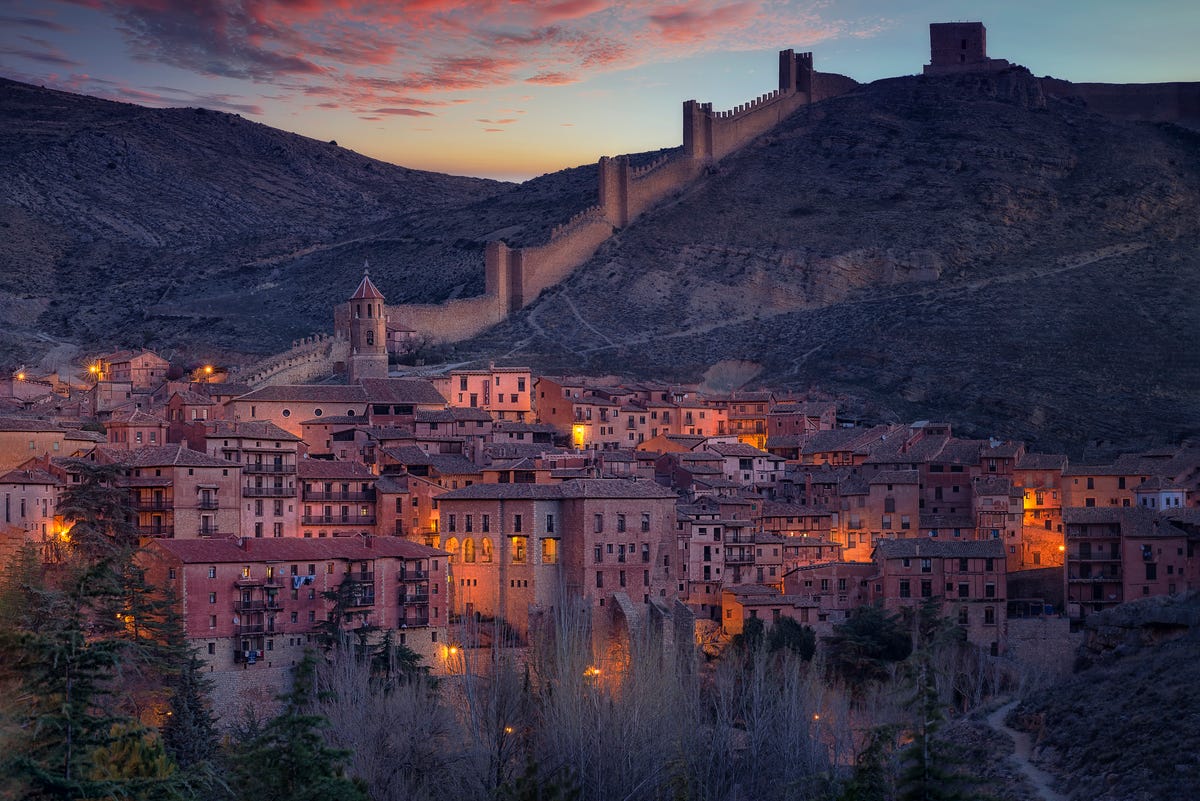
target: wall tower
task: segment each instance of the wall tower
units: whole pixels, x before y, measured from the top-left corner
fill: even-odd
[[[388,357],[386,343],[386,315],[384,297],[370,279],[368,270],[364,265],[364,276],[346,305],[349,324],[350,356],[347,374],[351,384],[362,378],[386,378],[388,374]]]

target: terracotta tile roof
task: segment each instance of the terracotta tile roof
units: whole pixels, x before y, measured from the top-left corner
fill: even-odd
[[[361,385],[305,385],[271,385],[250,392],[237,398],[238,401],[257,402],[298,402],[321,403],[346,403],[363,404],[367,403],[367,393]]]
[[[879,472],[869,480],[869,484],[915,484],[919,483],[919,472],[916,470],[884,470]]]
[[[115,413],[110,417],[110,422],[123,423],[134,426],[143,425],[158,425],[167,426],[167,421],[162,418],[135,408],[135,409]]]
[[[0,418],[0,431],[9,432],[62,432],[63,428],[56,423],[39,419],[15,417]]]
[[[349,298],[351,300],[359,300],[363,299],[376,300],[383,300],[384,296],[376,287],[369,277],[369,273],[365,270],[363,277],[355,291]]]
[[[179,398],[180,402],[187,405],[202,406],[210,406],[216,403],[211,397],[189,390],[177,390],[171,394],[170,399]]]
[[[1016,470],[1056,470],[1061,471],[1066,469],[1068,464],[1068,456],[1061,454],[1026,453],[1016,464]]]
[[[238,463],[225,460],[175,444],[133,449],[123,454],[113,452],[111,460],[131,467],[159,467],[163,466],[217,468],[242,468]]]
[[[1137,537],[1187,536],[1186,532],[1169,523],[1170,517],[1151,510],[1136,506],[1134,507],[1068,507],[1063,509],[1063,522],[1068,525],[1118,524],[1122,536]],[[1066,534],[1071,538],[1071,531]]]
[[[341,560],[360,561],[382,558],[414,559],[446,556],[447,552],[432,548],[397,537],[370,537],[350,537],[318,538],[167,539],[153,540],[148,547],[161,549],[185,564],[205,564]]]
[[[727,457],[759,457],[766,458],[771,461],[781,461],[780,457],[747,444],[738,442],[739,443],[714,443],[707,445],[708,449]]]
[[[0,476],[0,484],[39,485],[62,485],[63,481],[43,469],[31,468],[25,469],[17,468]]]
[[[1002,566],[1006,557],[1003,543],[998,540],[970,541],[949,541],[919,537],[906,539],[886,540],[878,540],[875,547],[876,558],[888,559],[907,558],[996,558]]]
[[[446,405],[446,400],[428,380],[415,378],[373,378],[371,379],[361,379],[360,384],[369,403],[404,405],[435,405],[441,407]]]
[[[221,437],[292,441],[298,441],[302,439],[268,421],[243,421],[217,420],[208,422],[206,426],[206,438],[217,438]]]
[[[975,495],[1011,495],[1014,491],[1014,486],[1010,477],[995,475],[985,475],[977,477],[973,480],[973,487]],[[1019,489],[1016,494],[1020,494]]]
[[[297,477],[302,480],[311,479],[331,479],[344,478],[356,480],[372,480],[376,478],[369,468],[358,462],[308,458],[298,460],[297,467]]]

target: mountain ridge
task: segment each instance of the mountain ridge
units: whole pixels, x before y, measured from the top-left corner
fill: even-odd
[[[1044,81],[1018,67],[995,74],[885,79],[802,110],[616,235],[572,275],[487,335],[452,349],[456,359],[510,357],[541,368],[697,378],[714,364],[733,359],[756,362],[773,384],[820,389],[858,399],[861,413],[882,418],[940,416],[1051,444],[1094,438],[1176,438],[1195,433],[1200,367],[1180,344],[1199,321],[1186,292],[1198,277],[1194,220],[1200,215],[1200,137],[1178,126],[1113,120],[1043,91]],[[595,203],[596,166],[587,164],[517,185],[419,173],[217,112],[143,110],[122,114],[123,139],[47,111],[76,97],[3,81],[0,108],[11,109],[15,85],[43,129],[23,145],[8,113],[10,144],[0,156],[16,187],[38,188],[41,207],[10,189],[0,190],[0,226],[22,233],[1,246],[10,358],[27,358],[33,336],[83,345],[143,344],[238,357],[286,348],[288,340],[328,327],[332,310],[368,258],[390,303],[437,301],[481,293],[483,243],[498,236],[515,245],[544,241],[552,227]],[[213,198],[213,235],[201,241],[181,235],[204,220],[176,220],[179,231],[144,224],[103,240],[95,231],[82,238],[57,185],[75,180],[67,170],[86,160],[89,179],[127,193],[126,171],[138,180],[197,170],[193,154],[173,152],[153,164],[154,147],[168,148],[177,132],[211,135],[219,168],[222,147],[234,150],[224,167],[250,177],[262,211],[240,196]],[[333,197],[268,200],[283,187],[307,182],[332,187]],[[86,99],[97,115],[116,113],[105,101]],[[90,289],[116,282],[113,300]],[[114,228],[111,215],[86,224]]]

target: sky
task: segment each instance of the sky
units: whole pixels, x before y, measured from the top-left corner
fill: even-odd
[[[816,70],[842,73],[861,81],[918,73],[928,58],[928,22],[978,20],[988,26],[988,55],[1025,65],[1035,73],[1076,81],[1137,82],[1200,81],[1200,3],[1195,0],[1011,0],[1007,2],[860,0],[399,0],[390,2],[325,0],[0,0],[0,76],[146,106],[203,106],[350,148],[374,158],[414,168],[516,181],[609,156],[680,145],[680,103],[693,98],[727,109],[777,88],[777,50],[813,51]]]

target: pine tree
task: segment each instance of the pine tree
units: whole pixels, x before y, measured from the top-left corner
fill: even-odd
[[[247,741],[234,745],[232,790],[237,798],[248,801],[367,801],[367,796],[358,784],[344,777],[342,766],[349,752],[328,747],[322,732],[328,721],[311,711],[315,693],[315,657],[310,653],[296,666],[292,691],[281,699],[284,707],[280,714],[266,723],[258,734]]]
[[[964,778],[949,746],[937,736],[944,721],[935,657],[943,648],[955,646],[960,639],[958,628],[942,617],[939,599],[929,598],[919,607],[914,619],[915,646],[910,666],[915,692],[911,705],[914,717],[912,728],[913,741],[906,751],[905,766],[900,779],[900,801],[967,801],[964,792]]]

